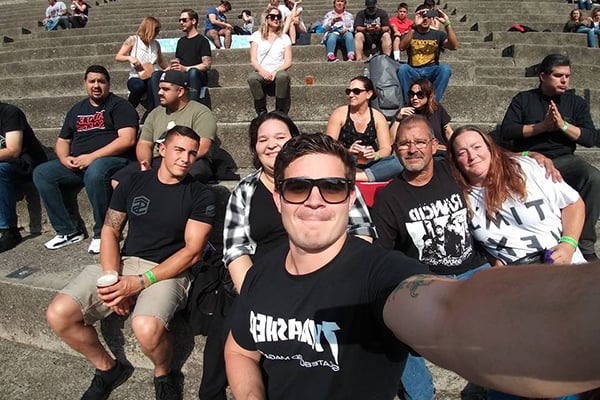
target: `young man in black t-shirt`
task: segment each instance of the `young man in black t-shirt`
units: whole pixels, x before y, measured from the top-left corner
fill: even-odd
[[[600,297],[595,280],[600,277],[599,265],[549,269],[543,266],[482,271],[469,280],[459,281],[414,274],[426,271],[417,261],[348,236],[346,230],[349,209],[354,200],[354,162],[343,146],[326,135],[300,135],[287,142],[278,154],[275,166],[276,189],[273,195],[289,238],[289,243],[272,251],[256,263],[246,276],[238,302],[232,314],[232,327],[225,349],[227,374],[234,396],[241,399],[391,399],[395,397],[399,377],[409,346],[442,366],[450,367],[465,377],[496,388],[528,397],[549,397],[591,389],[600,385],[600,349],[596,344],[600,326],[578,322],[595,320]],[[543,329],[544,340],[540,340],[540,325]],[[561,328],[576,325],[577,329]]]
[[[49,219],[56,232],[56,236],[44,244],[47,249],[56,249],[84,240],[85,230],[80,217],[72,205],[68,206],[63,191],[84,186],[92,208],[94,218],[93,237],[87,252],[98,254],[100,246],[100,236],[102,225],[112,192],[110,176],[136,158],[133,152],[138,126],[138,114],[130,103],[110,92],[110,77],[108,71],[102,66],[94,65],[85,70],[84,81],[88,97],[74,105],[67,114],[55,146],[57,159],[51,160],[37,167],[33,174],[34,183],[45,205]]]
[[[13,248],[21,242],[21,237],[17,224],[15,189],[15,184],[30,181],[33,168],[42,162],[46,161],[46,155],[41,144],[35,136],[23,112],[15,106],[0,102],[0,253]]]
[[[100,265],[88,266],[57,295],[48,308],[47,317],[50,326],[66,343],[85,356],[96,369],[95,376],[83,399],[106,399],[113,389],[129,378],[134,368],[114,359],[99,342],[93,324],[114,312],[120,315],[132,315],[132,328],[143,352],[154,363],[154,382],[157,399],[181,399],[181,392],[176,383],[176,375],[170,370],[173,347],[172,337],[168,330],[168,325],[175,312],[185,305],[190,284],[188,269],[199,260],[207,240],[216,211],[214,193],[204,185],[192,179],[187,172],[197,156],[200,137],[188,127],[176,126],[168,131],[165,142],[160,144],[161,163],[160,168],[137,172],[121,182],[115,190],[102,231]],[[111,273],[119,273],[118,281],[110,286],[96,288],[98,277]],[[122,251],[119,246],[120,237],[127,222],[128,232]]]

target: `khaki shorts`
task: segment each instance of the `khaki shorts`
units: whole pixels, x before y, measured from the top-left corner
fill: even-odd
[[[140,315],[156,317],[167,327],[175,312],[184,307],[186,303],[190,286],[190,277],[186,270],[176,277],[155,283],[142,291],[138,296],[132,313],[132,317]],[[85,325],[92,325],[97,321],[105,318],[111,314],[112,310],[104,305],[98,296],[96,286],[97,278],[103,274],[100,264],[87,266],[79,275],[69,282],[61,292],[71,297],[80,305]],[[135,275],[142,274],[158,264],[136,257],[122,257],[122,275]]]

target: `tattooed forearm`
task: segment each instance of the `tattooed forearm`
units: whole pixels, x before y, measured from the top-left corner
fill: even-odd
[[[429,286],[434,282],[431,280],[426,280],[432,277],[429,275],[417,275],[409,278],[405,280],[398,285],[394,291],[394,295],[398,290],[408,290],[411,297],[415,298],[419,296],[418,289],[422,286]]]
[[[127,213],[119,212],[109,208],[107,211],[104,222],[104,225],[117,230],[121,232],[127,219]]]

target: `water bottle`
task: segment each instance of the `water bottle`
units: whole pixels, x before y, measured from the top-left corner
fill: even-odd
[[[370,78],[370,74],[368,65],[367,63],[363,71],[363,76],[367,78]]]

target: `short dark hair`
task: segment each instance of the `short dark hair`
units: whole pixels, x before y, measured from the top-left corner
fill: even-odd
[[[408,10],[408,6],[407,3],[403,2],[402,2],[398,5],[397,10],[398,10],[402,8],[406,8],[404,9]]]
[[[570,60],[567,55],[559,54],[550,54],[545,57],[539,65],[539,69],[538,70],[539,74],[543,73],[546,75],[550,75],[555,67],[560,66],[570,66]]]
[[[251,121],[248,132],[250,141],[249,144],[251,153],[253,156],[253,164],[256,169],[260,168],[262,166],[258,158],[256,151],[256,146],[258,138],[258,131],[260,126],[268,120],[277,120],[283,122],[287,127],[292,138],[300,135],[300,131],[296,125],[288,115],[279,111],[272,111],[261,115]]]
[[[281,181],[284,177],[285,170],[292,162],[301,157],[312,154],[321,154],[332,155],[339,158],[343,162],[345,171],[345,178],[351,181],[354,186],[356,169],[354,161],[352,156],[342,144],[334,139],[321,133],[305,134],[295,137],[290,140],[283,146],[278,155],[275,162],[274,173],[275,182]]]
[[[231,11],[232,7],[229,1],[225,0],[221,0],[220,3],[220,5],[226,6],[225,7],[227,11]]]
[[[198,13],[192,9],[186,8],[181,11],[180,14],[187,13],[190,19],[195,20],[196,20],[196,22],[195,26],[197,26],[199,18]]]
[[[173,135],[178,135],[187,137],[199,143],[200,141],[200,136],[192,129],[186,126],[179,125],[175,125],[175,126],[166,131],[164,143],[168,142]]]
[[[377,92],[374,87],[373,83],[370,78],[366,77],[362,75],[358,75],[360,76],[356,76],[350,80],[350,82],[357,81],[358,81],[362,82],[364,87],[367,91],[372,91],[373,93],[373,97],[372,95],[371,100],[375,99],[377,96]]]
[[[104,66],[98,65],[90,65],[86,70],[84,76],[84,80],[88,80],[87,79],[88,74],[93,73],[98,73],[104,75],[108,83],[109,82],[110,84],[110,76],[108,71]]]
[[[423,3],[418,6],[417,7],[415,11],[417,13],[422,10],[429,9],[430,7],[426,4]]]

